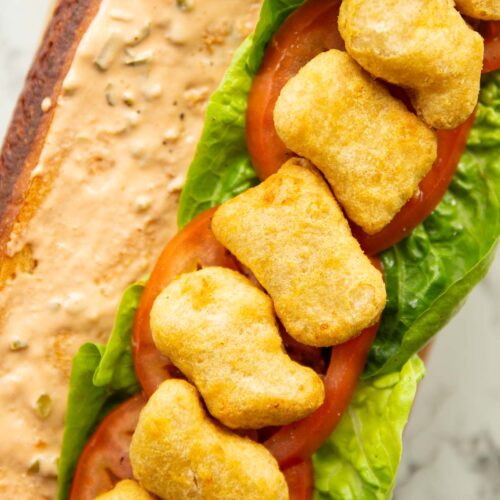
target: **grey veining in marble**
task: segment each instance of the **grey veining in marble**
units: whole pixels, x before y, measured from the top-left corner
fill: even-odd
[[[422,384],[405,438],[404,454],[395,495],[395,500],[500,500],[500,259],[497,259],[486,280],[474,290],[464,308],[440,334],[429,362],[427,376]],[[51,0],[0,0],[0,137],[4,135],[13,108],[42,31]]]

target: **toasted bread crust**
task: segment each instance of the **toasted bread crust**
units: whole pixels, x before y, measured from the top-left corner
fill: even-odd
[[[30,176],[39,159],[54,113],[53,108],[46,112],[42,112],[42,101],[48,97],[55,103],[61,90],[62,83],[73,59],[77,46],[99,7],[101,0],[58,0],[36,56],[26,79],[24,88],[18,100],[0,155],[0,268],[4,262],[6,245],[13,227],[23,207],[40,202],[40,196],[30,192]],[[27,211],[32,214],[37,210],[35,205],[32,209]]]

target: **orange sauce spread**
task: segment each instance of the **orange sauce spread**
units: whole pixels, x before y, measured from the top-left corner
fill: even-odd
[[[261,1],[221,0],[104,0],[80,44],[57,102],[47,99],[42,102],[43,110],[56,109],[44,148],[31,178],[46,176],[55,179],[43,203],[24,231],[15,234],[7,244],[10,256],[30,247],[36,266],[32,272],[20,273],[0,293],[0,346],[2,361],[0,372],[0,430],[0,498],[54,498],[56,490],[57,460],[61,441],[71,359],[81,344],[88,340],[105,342],[109,334],[118,302],[126,286],[149,271],[167,240],[175,233],[178,196],[201,131],[207,100],[222,76],[235,50],[254,26]]]

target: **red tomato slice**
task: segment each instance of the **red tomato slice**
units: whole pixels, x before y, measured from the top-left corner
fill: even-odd
[[[124,479],[129,479],[133,478],[129,457],[129,450],[131,439],[137,425],[140,412],[145,404],[145,400],[142,395],[138,395],[117,407],[103,420],[87,443],[79,459],[73,480],[70,496],[70,500],[93,500],[99,495],[112,489],[117,482]]]
[[[282,427],[268,438],[264,443],[274,456],[283,469],[299,464],[311,457],[314,453],[332,433],[349,405],[366,362],[367,357],[379,327],[378,323],[366,329],[357,337],[345,343],[332,348],[328,370],[324,379],[325,391],[325,400],[322,406],[313,413],[304,419]],[[377,258],[371,257],[372,264],[383,273],[382,265]]]
[[[261,67],[253,83],[250,94],[247,116],[247,143],[252,160],[260,178],[264,179],[277,171],[280,167],[292,154],[277,135],[274,125],[273,114],[276,101],[283,86],[301,67],[318,54],[329,49],[344,49],[344,44],[336,28],[339,7],[341,2],[337,0],[310,0],[291,15],[273,38],[267,50]],[[376,254],[398,242],[432,212],[444,194],[452,178],[465,145],[467,136],[473,121],[473,116],[455,130],[438,132],[438,158],[433,168],[420,184],[419,194],[411,199],[389,225],[376,235],[367,235],[359,228],[353,226],[354,232],[365,252],[370,255]]]
[[[483,73],[491,72],[500,69],[500,21],[492,21],[487,23],[484,35],[485,39],[485,48],[483,69]]]
[[[144,290],[134,322],[133,337],[133,354],[136,373],[145,394],[149,397],[165,379],[182,376],[165,356],[161,355],[154,344],[150,328],[149,318],[151,309],[155,299],[168,284],[180,274],[209,266],[220,266],[238,270],[238,262],[215,238],[210,228],[211,219],[215,211],[214,207],[198,216],[170,241],[160,256]]]
[[[314,485],[314,471],[312,463],[310,459],[289,468],[283,471],[287,482],[290,496],[290,500],[310,500],[312,497]]]
[[[282,468],[291,467],[309,458],[323,443],[333,431],[348,407],[360,376],[364,368],[368,353],[375,338],[379,325],[377,324],[365,330],[357,337],[332,349],[329,367],[324,381],[326,394],[324,404],[311,415],[300,421],[282,427],[264,443],[276,459]]]
[[[253,163],[261,180],[276,172],[283,163],[293,155],[286,147],[277,134],[274,125],[273,113],[276,101],[283,86],[293,76],[309,61],[318,54],[332,48],[344,49],[344,43],[336,27],[341,0],[310,0],[287,18],[268,46],[260,70],[254,79],[249,97],[247,117],[247,144]]]
[[[351,227],[353,234],[359,242],[364,251],[369,255],[377,254],[402,240],[421,222],[430,215],[442,198],[447,190],[455,172],[462,154],[465,148],[470,129],[475,121],[475,111],[464,123],[454,130],[437,130],[438,144],[438,157],[434,166],[421,182],[419,186],[419,192],[409,200],[400,212],[396,214],[392,221],[378,233],[369,235],[352,222]]]
[[[182,377],[181,373],[156,348],[153,341],[149,323],[149,315],[154,301],[161,291],[177,276],[182,273],[209,266],[220,266],[240,271],[249,276],[249,270],[242,268],[237,261],[215,238],[210,228],[210,222],[216,208],[214,208],[198,216],[171,240],[161,255],[144,290],[134,323],[133,340],[133,351],[136,373],[145,393],[149,397],[156,389],[161,382],[170,377]],[[312,367],[322,374],[324,370],[324,362],[320,349],[302,345],[297,343],[283,332],[284,344],[291,357],[297,361]],[[248,276],[255,282],[255,278]]]
[[[74,477],[69,500],[93,500],[99,495],[112,489],[119,481],[133,478],[129,455],[130,443],[138,421],[140,413],[146,402],[142,395],[138,395],[123,403],[108,415],[101,423],[86,445],[80,457]],[[313,483],[313,468],[310,459],[284,471],[290,494],[290,500],[308,500],[312,499]]]
[[[205,266],[214,265],[224,266],[238,270],[238,261],[216,241],[210,228],[210,221],[215,209],[211,209],[194,220],[169,243],[160,258],[144,291],[134,325],[134,357],[137,374],[147,396],[152,394],[159,384],[167,378],[179,375],[169,361],[158,352],[153,342],[149,325],[149,315],[154,300],[164,287],[179,274]],[[325,404],[312,415],[302,421],[279,429],[265,442],[284,468],[305,460],[315,451],[332,431],[349,403],[365,363],[368,352],[377,330],[376,326],[368,329],[357,338],[333,349],[325,383],[327,395]],[[286,345],[297,360],[303,361],[323,373],[324,362],[320,350],[303,347],[284,335]],[[268,430],[258,433],[262,436],[270,435]],[[374,264],[380,267],[379,262],[373,259]]]

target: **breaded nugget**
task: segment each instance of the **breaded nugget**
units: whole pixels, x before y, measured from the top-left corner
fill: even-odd
[[[330,184],[338,200],[350,218],[370,234],[376,233],[389,223],[396,214],[415,192],[419,183],[432,166],[437,154],[437,141],[434,133],[381,85],[373,80],[347,53],[332,49],[317,56],[284,86],[275,107],[274,118],[277,132],[288,148],[312,161],[323,173]]]
[[[465,14],[473,18],[488,20],[500,20],[500,0],[455,0],[455,3],[458,9]]]
[[[195,388],[186,381],[171,379],[163,383],[148,401],[141,414],[130,448],[130,457],[134,475],[144,487],[164,500],[200,499],[205,500],[280,500],[289,498],[286,481],[276,461],[263,445],[236,435],[216,424],[206,415]]]
[[[155,301],[151,314],[151,326],[155,343],[159,350],[169,358],[199,390],[211,414],[230,428],[258,428],[286,424],[303,418],[319,407],[324,399],[324,386],[316,372],[291,360],[285,352],[275,319],[272,301],[269,297],[238,272],[218,267],[209,267],[199,271],[182,275],[162,292]]]
[[[386,293],[381,274],[371,263],[351,234],[347,221],[321,175],[304,160],[293,159],[287,162],[281,169],[258,186],[243,193],[219,207],[212,221],[212,228],[216,238],[250,269],[272,298],[277,313],[288,333],[298,341],[308,345],[327,346],[344,342],[377,321],[385,305]]]
[[[97,497],[96,500],[152,500],[152,498],[147,491],[142,488],[138,483],[132,480],[123,480],[116,484],[116,485],[112,490]]]
[[[339,17],[339,30],[346,43],[346,49],[360,65],[375,76],[407,88],[417,113],[431,126],[440,129],[454,128],[466,120],[474,110],[478,97],[483,59],[483,41],[480,35],[469,27],[455,8],[452,0],[343,0]]]

